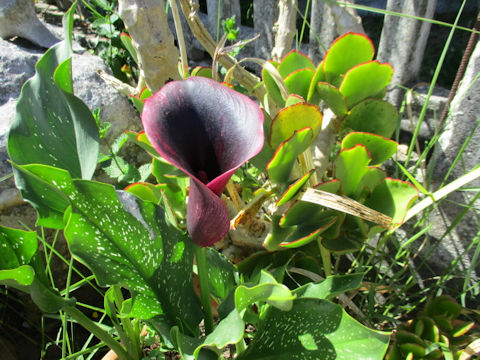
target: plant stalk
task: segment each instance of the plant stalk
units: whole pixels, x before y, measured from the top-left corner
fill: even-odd
[[[206,252],[205,248],[195,245],[194,244],[195,255],[197,266],[197,273],[199,281],[200,293],[200,297],[202,305],[205,315],[205,319],[204,323],[205,327],[205,333],[206,335],[210,334],[213,330],[213,314],[210,299],[209,283],[208,274],[208,267],[206,259]]]
[[[321,242],[321,237],[318,237],[317,241],[319,246],[323,266],[324,270],[325,277],[327,277],[331,275],[331,258],[330,251],[324,247],[322,243]]]
[[[86,316],[82,312],[76,308],[72,306],[65,306],[62,310],[78,323],[93,334],[107,345],[117,355],[120,360],[133,360],[130,356],[125,350],[120,343],[113,339],[108,333],[98,326]]]
[[[185,42],[182,26],[178,8],[176,0],[169,0],[170,5],[172,10],[172,13],[174,21],[180,53],[180,58],[182,70],[182,74],[180,74],[185,80],[187,72],[188,66],[188,61]]]

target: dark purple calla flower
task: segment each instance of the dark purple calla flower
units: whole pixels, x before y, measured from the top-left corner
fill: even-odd
[[[232,175],[238,168],[262,149],[264,140],[263,129],[263,113],[254,101],[224,85],[203,77],[193,77],[186,80],[170,82],[146,101],[143,109],[142,120],[147,137],[160,155],[191,177],[189,197],[187,208],[187,229],[193,241],[200,246],[208,246],[220,240],[228,232],[230,219],[225,206],[219,197]]]

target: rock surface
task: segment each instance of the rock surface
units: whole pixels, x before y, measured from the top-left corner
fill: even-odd
[[[108,85],[98,76],[97,71],[102,70],[109,74],[109,70],[101,58],[91,55],[87,52],[73,54],[72,66],[74,89],[76,95],[85,102],[92,112],[99,107],[102,121],[112,123],[105,139],[111,144],[125,129],[138,130],[142,127],[138,114],[126,97],[118,93],[115,89]],[[21,41],[7,41],[0,39],[0,178],[11,173],[11,168],[7,161],[8,157],[6,146],[8,130],[15,117],[15,106],[23,83],[35,73],[35,64],[42,54],[43,50]],[[15,189],[13,178],[0,182],[0,224],[5,225],[15,223],[19,226],[17,221],[18,211],[10,211],[8,208],[21,202]],[[32,211],[20,211],[26,218],[21,220],[33,226],[34,212],[32,208]],[[108,153],[107,145],[102,145],[100,150],[104,153]]]
[[[7,39],[16,36],[22,37],[43,48],[47,48],[60,41],[57,37],[53,35],[37,17],[35,12],[34,1],[32,0],[2,0],[0,3],[0,38]]]

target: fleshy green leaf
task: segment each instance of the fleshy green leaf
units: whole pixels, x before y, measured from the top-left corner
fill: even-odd
[[[418,191],[414,186],[406,182],[396,179],[387,178],[377,186],[365,203],[366,206],[392,217],[393,224],[397,224],[402,223],[409,207],[418,196]]]
[[[335,79],[344,74],[353,67],[359,64],[372,60],[375,52],[373,43],[368,37],[362,34],[354,33],[350,32],[340,37],[334,41],[325,56],[323,69],[328,82],[332,83]]]
[[[287,107],[300,103],[305,103],[305,101],[301,96],[294,93],[294,94],[289,95],[285,103],[285,107]],[[266,133],[265,135],[267,135]]]
[[[191,73],[191,76],[200,76],[212,79],[213,78],[212,73],[212,68],[208,67],[198,66],[194,68]]]
[[[284,80],[286,86],[290,94],[295,94],[300,95],[303,99],[307,98],[311,80],[314,74],[314,70],[310,68],[304,68],[306,69],[301,69],[294,72],[288,75]]]
[[[304,103],[300,103],[289,107],[282,109],[273,120],[271,126],[270,139],[270,143],[273,149],[277,149],[280,144],[290,138],[294,133],[296,131],[307,128],[311,128],[313,132],[313,139],[316,138],[321,129],[322,121],[322,115],[318,107],[316,106]]]
[[[270,251],[274,251],[280,249],[279,245],[286,239],[288,235],[292,233],[293,229],[292,227],[281,227],[279,224],[280,218],[281,220],[282,215],[275,214],[272,218],[272,228],[269,234],[265,238],[263,245],[264,248]]]
[[[370,164],[371,166],[380,165],[391,157],[396,151],[398,144],[394,141],[374,134],[361,132],[352,132],[347,135],[343,140],[341,145],[342,149],[351,148],[358,144],[364,145],[366,147],[372,158]]]
[[[289,311],[281,311],[273,307],[268,309],[257,333],[245,352],[240,354],[238,360],[288,360],[292,359],[313,360],[319,359],[326,360],[352,359],[359,360],[381,360],[385,354],[389,343],[389,337],[387,333],[374,331],[365,327],[352,318],[338,305],[325,300],[304,298],[294,300],[293,308]]]
[[[282,143],[281,143],[270,162],[267,164],[267,172],[270,179],[273,183],[286,183],[289,179],[291,171],[298,156],[306,150],[310,145],[313,139],[313,132],[311,128],[307,128],[299,130],[295,130],[293,134],[289,139]]]
[[[285,100],[283,97],[279,87],[270,73],[267,66],[263,66],[262,71],[262,76],[266,91],[271,98],[278,106],[283,107],[285,104]],[[278,67],[278,63],[270,61],[269,62],[272,66],[276,68]]]
[[[317,67],[313,76],[311,80],[307,97],[307,102],[312,104],[319,105],[319,103],[320,99],[319,99],[317,94],[316,93],[316,86],[318,82],[322,82],[325,81],[325,76],[323,70],[323,60]]]
[[[361,145],[357,145],[350,149],[343,149],[339,154],[335,162],[335,175],[341,182],[343,190],[346,196],[352,196],[355,192],[362,178],[367,171],[367,167],[371,160],[371,156],[365,146]]]
[[[339,89],[342,94],[346,98],[346,102],[349,108],[351,108],[367,98],[374,97],[384,90],[389,83],[393,74],[393,69],[389,63],[381,64],[377,61],[371,61],[357,66],[349,70],[345,75]]]
[[[127,50],[129,52],[136,64],[138,64],[138,59],[137,52],[133,44],[132,39],[130,35],[126,33],[121,33],[120,35],[120,39],[122,43]]]
[[[340,92],[337,88],[328,83],[323,82],[319,82],[316,86],[317,96],[319,100],[323,100],[326,106],[330,108],[338,117],[344,117],[347,113],[347,107],[345,98]]]
[[[287,55],[285,55],[282,59],[277,69],[282,77],[285,78],[289,75],[296,71],[307,68],[315,70],[315,66],[311,60],[305,55],[295,50],[291,50]]]
[[[315,170],[313,169],[300,178],[290,185],[289,185],[287,189],[281,196],[276,205],[277,206],[279,206],[287,202],[293,198],[302,188],[310,178],[314,172]]]
[[[344,125],[356,131],[372,133],[382,136],[386,138],[390,138],[395,130],[398,122],[398,113],[394,106],[386,101],[374,99],[370,99],[362,102],[352,108],[350,114],[345,118]]]

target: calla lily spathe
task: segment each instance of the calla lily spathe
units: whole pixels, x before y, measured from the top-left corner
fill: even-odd
[[[219,197],[233,174],[238,168],[262,149],[264,140],[263,127],[263,113],[254,101],[222,84],[203,77],[192,77],[186,80],[170,82],[146,101],[143,109],[142,120],[147,137],[161,156],[191,177],[189,197],[187,207],[187,229],[193,241],[199,246],[209,246],[220,240],[228,232],[230,219],[226,208]]]

